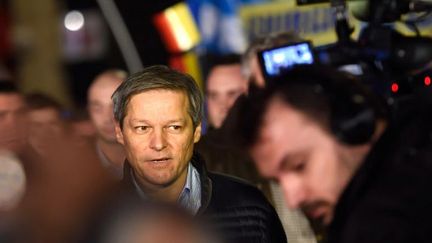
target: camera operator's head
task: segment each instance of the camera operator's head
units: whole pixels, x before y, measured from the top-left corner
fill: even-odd
[[[250,104],[242,114],[243,121],[239,127],[246,144],[261,174],[280,183],[283,189],[288,206],[295,208],[301,208],[308,216],[320,220],[327,224],[332,220],[334,208],[341,194],[358,167],[363,161],[379,131],[381,108],[373,95],[350,76],[327,67],[311,65],[297,67],[275,79],[258,97],[250,97]]]
[[[266,49],[288,44],[302,41],[302,39],[293,32],[279,32],[275,33],[254,39],[250,44],[245,52],[242,56],[242,73],[245,78],[250,81],[251,84],[263,88],[265,85],[265,81],[262,73],[260,67],[257,56],[258,52]]]

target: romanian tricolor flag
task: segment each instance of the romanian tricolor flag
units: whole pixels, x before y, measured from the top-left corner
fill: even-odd
[[[186,3],[181,2],[170,7],[155,15],[153,20],[154,20],[156,26],[161,34],[169,52],[174,53],[180,53],[188,51],[199,44],[200,40],[200,36],[196,24],[194,20],[191,12]]]
[[[187,73],[193,77],[196,81],[201,90],[204,90],[203,80],[201,71],[198,58],[194,51],[188,51],[190,52],[186,52],[179,55],[173,55],[169,60],[169,66],[177,70]]]

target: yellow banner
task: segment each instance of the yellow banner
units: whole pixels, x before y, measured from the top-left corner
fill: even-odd
[[[312,41],[315,46],[333,43],[337,40],[335,29],[335,23],[333,11],[328,3],[311,5],[297,6],[294,0],[268,3],[256,5],[246,5],[240,10],[240,14],[248,39],[251,40],[259,36],[266,35],[270,33],[286,31],[292,31],[300,35],[301,37]],[[418,27],[423,35],[432,35],[432,19],[419,23]],[[349,24],[356,29],[352,36],[355,40],[356,39],[363,23],[359,21],[349,14]],[[407,35],[414,35],[413,31],[407,28],[404,24],[396,23],[396,29]],[[350,3],[347,9],[350,9],[354,3]]]

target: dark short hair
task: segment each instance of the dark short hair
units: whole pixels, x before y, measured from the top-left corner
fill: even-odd
[[[207,58],[211,68],[222,65],[229,65],[240,64],[241,62],[241,56],[237,54],[227,54],[225,55],[208,55],[208,57]]]
[[[47,108],[51,108],[59,112],[60,113],[63,109],[61,105],[56,100],[49,96],[45,94],[39,93],[33,93],[26,95],[25,98],[26,103],[29,110],[34,110]]]
[[[127,106],[132,96],[149,90],[160,89],[180,91],[184,92],[188,95],[189,105],[188,112],[192,119],[194,127],[197,127],[201,121],[203,111],[203,96],[194,79],[190,75],[183,73],[162,65],[157,65],[145,68],[141,71],[131,75],[119,86],[113,94],[112,97],[114,109],[114,117],[117,122],[119,122],[121,127],[123,126],[123,121],[127,114]]]
[[[15,83],[8,81],[4,80],[0,80],[0,93],[20,93],[19,90],[15,84]]]
[[[207,80],[209,76],[209,75],[213,69],[220,66],[224,66],[241,65],[241,56],[237,54],[207,54],[204,58],[202,63],[203,68],[203,72],[205,80]]]
[[[283,102],[306,115],[311,120],[315,122],[325,130],[339,138],[335,131],[334,125],[343,122],[343,119],[350,119],[362,114],[355,114],[366,111],[375,118],[387,118],[387,110],[383,102],[359,81],[353,76],[326,66],[313,65],[295,66],[295,68],[282,74],[271,83],[263,90],[250,95],[247,102],[241,109],[240,120],[237,125],[241,144],[246,147],[252,146],[257,142],[263,118],[270,102],[275,97],[280,98]],[[375,119],[371,119],[372,133],[375,126]],[[355,100],[360,97],[359,103]]]

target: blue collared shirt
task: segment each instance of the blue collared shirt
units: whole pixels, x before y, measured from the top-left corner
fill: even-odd
[[[180,205],[190,212],[196,214],[201,206],[201,186],[199,174],[196,168],[190,163],[189,164],[187,170],[187,175],[186,182],[183,188],[177,201]],[[133,171],[131,171],[132,180],[137,191],[141,198],[146,199],[148,198],[142,190],[138,184],[135,178]]]
[[[195,167],[190,163],[189,162],[187,179],[184,187],[179,197],[178,202],[181,205],[189,211],[193,213],[194,214],[196,214],[201,206],[201,186],[199,174]]]

